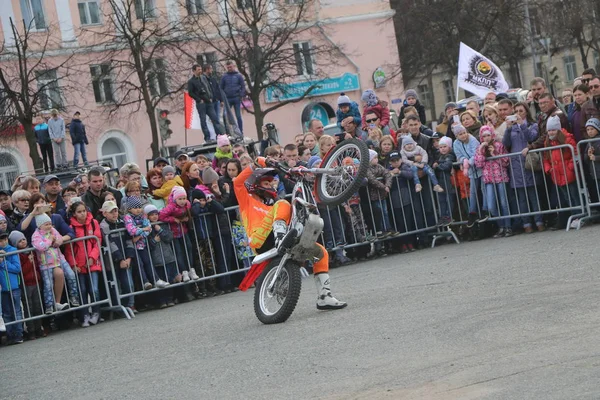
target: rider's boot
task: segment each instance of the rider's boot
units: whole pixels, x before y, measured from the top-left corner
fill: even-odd
[[[343,308],[347,306],[347,302],[342,302],[338,300],[332,295],[330,287],[330,278],[328,273],[320,273],[315,275],[315,281],[317,288],[318,295],[317,302],[317,310],[330,310],[339,309]]]

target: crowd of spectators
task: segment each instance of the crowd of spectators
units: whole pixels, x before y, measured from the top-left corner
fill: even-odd
[[[343,93],[338,99],[337,122],[341,132],[333,136],[325,135],[321,121],[311,120],[307,132],[294,136],[294,143],[266,147],[263,155],[288,167],[317,167],[341,140],[357,138],[369,147],[368,173],[362,188],[343,204],[335,207],[318,206],[324,220],[323,245],[329,250],[332,267],[396,252],[407,253],[430,245],[432,231],[455,229],[473,240],[489,235],[497,238],[564,227],[570,213],[551,210],[581,206],[573,151],[559,145],[570,144],[577,150],[577,141],[597,137],[600,132],[600,78],[591,70],[560,103],[549,92],[542,78],[533,79],[529,100],[515,103],[502,94],[486,95],[482,111],[477,101],[470,102],[463,111],[453,102],[445,106],[445,120],[434,132],[423,124],[424,110],[414,90],[407,90],[396,133],[389,125],[389,106],[368,89],[357,102]],[[85,328],[103,321],[97,301],[110,297],[115,304],[120,293],[122,304],[136,314],[141,309],[170,307],[180,302],[235,292],[253,256],[237,210],[233,182],[243,169],[255,162],[242,143],[231,143],[227,136],[218,136],[215,156],[198,155],[194,160],[181,150],[174,155],[172,163],[161,157],[154,160],[153,167],[145,175],[135,163],[123,165],[116,187],[107,186],[103,167],[94,167],[63,188],[57,175],[46,175],[41,183],[33,176],[19,177],[10,191],[0,191],[0,253],[0,276],[2,315],[6,323],[44,314],[46,318],[5,326],[10,344],[45,336],[61,322],[68,325],[76,321]],[[585,183],[594,185],[585,201],[597,202],[600,141],[587,144],[581,158],[585,166]],[[280,197],[289,195],[295,183],[282,172],[273,183]],[[116,282],[116,287],[105,291],[104,279]],[[350,167],[358,160],[344,160]]]

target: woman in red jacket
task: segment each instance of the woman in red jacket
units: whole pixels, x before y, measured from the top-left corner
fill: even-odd
[[[568,144],[572,146],[574,150],[565,147],[553,149],[543,154],[543,158],[544,172],[549,175],[557,190],[559,204],[559,208],[564,208],[579,207],[581,203],[578,189],[576,179],[575,163],[572,155],[576,153],[577,145],[572,135],[561,127],[561,123],[558,116],[550,116],[547,121],[546,127],[548,135],[545,142],[545,147],[550,147]],[[555,230],[563,228],[566,222],[567,216],[565,213],[559,213],[559,223],[551,229]],[[571,215],[576,214],[577,210],[572,210]],[[578,219],[572,222],[578,224]]]
[[[102,269],[100,248],[102,237],[99,224],[88,211],[86,206],[83,202],[79,201],[74,203],[69,207],[70,223],[76,237],[75,242],[67,245],[64,254],[67,261],[76,273],[79,281],[82,305],[88,304],[88,295],[90,295],[92,303],[100,300],[98,283],[99,279],[99,274]],[[82,323],[81,327],[89,327],[90,324],[95,325],[100,320],[99,310],[99,306],[92,306],[92,313],[90,317],[89,308],[85,308],[79,313],[78,318]],[[81,240],[76,240],[87,236],[94,236],[98,239],[92,238]]]

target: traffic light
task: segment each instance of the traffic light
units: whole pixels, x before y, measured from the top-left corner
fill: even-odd
[[[169,111],[165,110],[157,109],[159,125],[159,129],[162,140],[166,140],[170,138],[173,132],[170,128],[171,121],[168,119]]]

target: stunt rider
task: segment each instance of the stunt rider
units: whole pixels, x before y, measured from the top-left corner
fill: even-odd
[[[277,192],[272,185],[278,171],[268,168],[254,168],[251,164],[234,179],[234,190],[238,200],[241,217],[249,239],[249,246],[258,254],[263,253],[279,245],[287,232],[287,227],[291,217],[291,205],[288,201],[277,198]],[[330,287],[329,266],[329,260],[328,253],[322,245],[315,243],[321,250],[321,257],[314,263],[313,268],[318,295],[317,302],[317,309],[322,310],[340,309],[347,306],[347,302],[342,302],[333,297]],[[265,167],[265,159],[259,156],[257,163]]]

